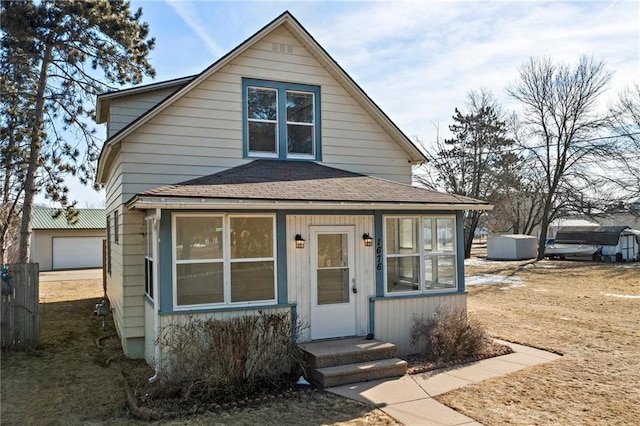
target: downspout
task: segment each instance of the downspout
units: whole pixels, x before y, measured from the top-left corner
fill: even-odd
[[[160,357],[161,351],[158,342],[160,337],[161,329],[159,317],[160,303],[160,296],[158,287],[159,273],[158,275],[159,253],[159,246],[160,242],[159,235],[159,228],[161,216],[161,209],[156,207],[156,210],[152,226],[153,230],[152,235],[153,276],[154,312],[154,324],[156,331],[154,346],[154,375],[148,379],[151,383],[158,379],[161,367]]]

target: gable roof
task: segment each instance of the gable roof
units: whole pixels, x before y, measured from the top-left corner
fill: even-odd
[[[414,164],[426,162],[426,157],[417,147],[342,68],[307,31],[291,13],[286,11],[279,16],[210,66],[201,73],[191,78],[189,82],[126,126],[106,141],[99,156],[96,177],[96,182],[105,184],[107,179],[105,167],[109,157],[114,154],[113,149],[123,139],[208,78],[231,61],[239,56],[269,33],[284,25],[292,34],[359,103],[389,134],[407,154]]]
[[[106,213],[104,209],[76,209],[78,212],[78,221],[72,224],[68,222],[64,214],[59,214],[56,218],[53,217],[59,209],[54,208],[34,207],[33,211],[32,230],[69,229],[106,229]]]
[[[255,160],[249,163],[214,174],[172,185],[168,185],[146,191],[133,198],[129,203],[129,207],[149,208],[149,204],[160,205],[167,203],[171,204],[209,206],[213,203],[224,204],[235,204],[243,208],[255,203],[264,207],[266,202],[284,209],[288,205],[303,206],[307,208],[317,208],[321,206],[335,208],[373,207],[382,205],[388,208],[411,207],[415,209],[448,209],[455,210],[470,209],[487,210],[492,207],[486,202],[457,195],[444,193],[338,169],[311,162],[276,160]]]

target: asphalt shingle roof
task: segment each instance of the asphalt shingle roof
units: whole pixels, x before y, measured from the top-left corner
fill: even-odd
[[[104,209],[78,209],[78,221],[74,224],[68,223],[64,213],[55,218],[53,216],[58,209],[52,208],[34,207],[33,214],[32,229],[105,229],[106,225],[106,213]]]
[[[391,203],[459,204],[488,205],[486,202],[466,197],[439,192],[329,167],[312,162],[271,160],[255,160],[247,164],[214,174],[172,185],[168,185],[143,192],[140,196],[175,197],[184,198],[248,199],[257,200],[288,201],[360,202]]]

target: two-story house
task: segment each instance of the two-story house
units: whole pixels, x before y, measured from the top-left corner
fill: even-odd
[[[289,12],[285,12],[198,75],[99,95],[97,119],[107,125],[108,138],[99,158],[97,181],[106,186],[108,224],[108,295],[126,356],[153,360],[157,357],[156,336],[167,322],[184,315],[220,318],[266,311],[291,311],[309,326],[299,341],[371,334],[396,344],[401,354],[410,352],[409,336],[413,314],[431,315],[439,305],[465,307],[462,212],[467,209],[490,209],[486,202],[411,186],[412,165],[426,161],[422,153],[359,87]]]

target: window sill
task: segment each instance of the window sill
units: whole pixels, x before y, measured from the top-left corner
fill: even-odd
[[[465,294],[469,293],[465,290],[463,291],[459,291],[456,289],[449,289],[447,290],[434,290],[426,292],[405,292],[397,294],[389,293],[382,296],[370,296],[369,301],[384,300],[401,299],[420,298],[440,296],[453,295]]]
[[[239,305],[222,305],[218,307],[207,307],[189,308],[173,309],[169,311],[160,311],[159,315],[169,315],[192,314],[201,314],[223,312],[228,312],[252,310],[264,310],[271,309],[292,308],[298,305],[294,303],[279,304],[275,303],[273,304]]]

